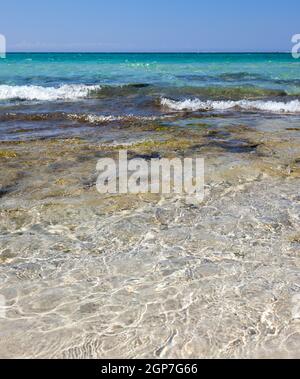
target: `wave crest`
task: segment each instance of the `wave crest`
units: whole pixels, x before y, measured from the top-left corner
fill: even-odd
[[[34,101],[32,100],[43,101],[68,100],[74,100],[88,97],[89,93],[100,89],[100,86],[74,85],[63,85],[59,87],[26,86],[18,86],[0,85],[0,100],[12,100],[16,99]]]
[[[161,98],[161,105],[175,111],[203,111],[218,110],[222,111],[226,110],[235,109],[235,108],[248,111],[261,111],[275,113],[300,113],[300,100],[295,100],[288,102],[262,101],[241,100],[237,101],[214,101],[212,100],[202,101],[199,99],[187,99],[180,101],[173,100],[166,98]]]

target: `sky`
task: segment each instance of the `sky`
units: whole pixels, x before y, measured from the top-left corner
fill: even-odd
[[[2,0],[0,7],[0,33],[6,37],[8,51],[66,51],[127,52],[194,51],[198,52],[209,51],[291,51],[291,37],[300,33],[300,0],[294,0],[165,0],[25,0]]]

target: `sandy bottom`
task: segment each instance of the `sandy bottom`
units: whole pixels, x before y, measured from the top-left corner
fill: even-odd
[[[250,125],[244,120],[208,120],[187,118],[180,122],[165,124],[133,125],[97,128],[97,138],[91,134],[78,138],[0,143],[0,294],[6,302],[0,314],[0,358],[9,358],[288,358],[300,358],[300,128],[288,119],[258,119]],[[119,148],[126,147],[131,157],[150,157],[200,156],[206,159],[205,198],[204,203],[191,205],[184,196],[172,195],[106,196],[98,194],[95,187],[97,160],[102,157],[115,157]]]

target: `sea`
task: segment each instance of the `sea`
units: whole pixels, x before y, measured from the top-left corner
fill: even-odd
[[[137,120],[148,121],[175,116],[179,118],[185,113],[200,113],[207,112],[220,113],[226,116],[249,113],[255,117],[259,114],[270,114],[284,116],[300,115],[300,61],[293,58],[291,54],[277,53],[244,53],[240,54],[210,53],[156,53],[123,54],[111,53],[8,53],[6,59],[0,59],[0,140],[4,141],[74,136],[81,135],[85,128],[92,124],[98,125]]]

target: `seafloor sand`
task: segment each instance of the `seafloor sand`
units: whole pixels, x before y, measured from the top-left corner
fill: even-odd
[[[163,358],[300,357],[300,149],[299,128],[284,120],[266,119],[250,127],[246,123],[208,127],[199,119],[189,119],[184,128],[158,125],[128,125],[109,134],[114,145],[86,137],[63,140],[46,140],[0,144],[1,204],[0,234],[0,292],[6,299],[6,318],[0,318],[0,358],[131,358],[154,357]],[[130,156],[184,156],[200,155],[206,159],[206,194],[204,204],[191,206],[180,196],[161,197],[154,195],[132,196],[100,196],[95,187],[97,158],[117,155],[117,145],[131,137]]]

